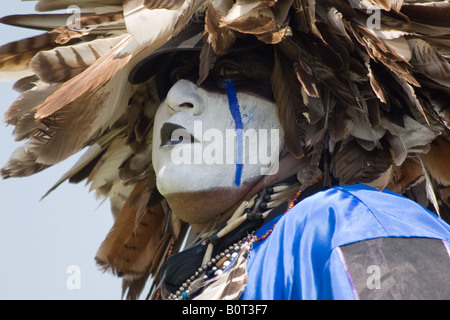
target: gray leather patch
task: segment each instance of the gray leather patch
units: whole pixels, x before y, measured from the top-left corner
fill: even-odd
[[[425,238],[378,238],[359,242],[340,247],[344,257],[350,280],[361,300],[387,299],[425,299],[429,300],[450,299],[450,259],[447,248],[442,240]]]

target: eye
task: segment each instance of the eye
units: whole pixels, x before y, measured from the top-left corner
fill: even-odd
[[[238,66],[230,61],[221,61],[214,69],[214,75],[218,77],[234,77],[238,76],[243,75],[242,69]]]
[[[241,71],[236,68],[232,66],[223,66],[217,71],[217,75],[222,76],[235,76],[241,74]]]
[[[174,83],[181,79],[185,79],[188,75],[192,69],[192,66],[184,65],[174,68],[171,72],[170,75],[171,82]]]

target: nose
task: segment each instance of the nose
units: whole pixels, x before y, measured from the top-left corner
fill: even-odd
[[[188,80],[183,79],[178,81],[172,86],[167,95],[165,100],[165,104],[169,110],[169,112],[173,114],[184,111],[189,113],[193,115],[198,115],[202,113],[204,109],[204,101],[200,92],[201,89],[196,85]]]

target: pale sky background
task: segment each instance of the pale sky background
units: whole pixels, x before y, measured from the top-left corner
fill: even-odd
[[[39,201],[45,193],[79,158],[79,154],[59,164],[31,177],[0,180],[0,299],[117,299],[121,299],[121,280],[98,269],[94,262],[95,253],[113,224],[109,203],[96,199],[84,182],[77,184],[64,183],[44,200]],[[23,143],[15,143],[12,134],[13,127],[4,125],[3,115],[13,101],[18,97],[18,93],[12,90],[13,83],[0,83],[0,112],[1,116],[0,129],[0,168],[8,161],[10,154]],[[37,1],[28,1],[10,0],[1,2],[0,16],[31,13]],[[0,25],[0,45],[16,40],[41,33],[33,30]],[[79,270],[80,288],[72,289],[66,285],[71,276],[71,265]]]

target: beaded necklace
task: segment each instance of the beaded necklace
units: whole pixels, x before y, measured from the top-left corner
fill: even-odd
[[[305,186],[302,186],[291,201],[290,201],[286,211],[282,214],[285,214],[292,209],[297,202],[299,198],[303,193],[304,191],[318,183],[323,179],[323,175],[322,175],[317,178],[313,180]],[[251,240],[252,243],[263,241],[272,233],[276,225],[276,222],[265,234],[260,237],[254,236],[253,236]]]
[[[212,245],[212,241],[208,246],[206,254],[200,267],[188,278],[184,281],[175,293],[171,293],[165,298],[169,300],[185,300],[190,298],[196,294],[201,289],[205,282],[223,273],[237,257],[243,246],[247,243],[252,243],[265,240],[272,232],[276,224],[274,224],[271,229],[266,232],[262,237],[255,237],[256,230],[231,245],[221,253],[211,257]],[[234,227],[246,219],[253,218],[256,216],[265,218],[271,210],[272,205],[279,205],[279,202],[273,204],[260,201],[269,198],[279,189],[269,188],[264,190],[251,200],[252,205],[250,209],[247,202],[246,206],[242,205],[236,212],[244,211],[243,215],[234,214],[235,218],[230,219],[228,232],[232,231]],[[321,181],[323,176],[320,176],[306,185],[301,187],[296,193],[289,203],[287,208],[282,214],[287,213],[298,201],[303,192]],[[155,298],[158,299],[162,298],[161,292],[161,288],[158,290]],[[256,213],[255,207],[266,210],[262,212]]]

